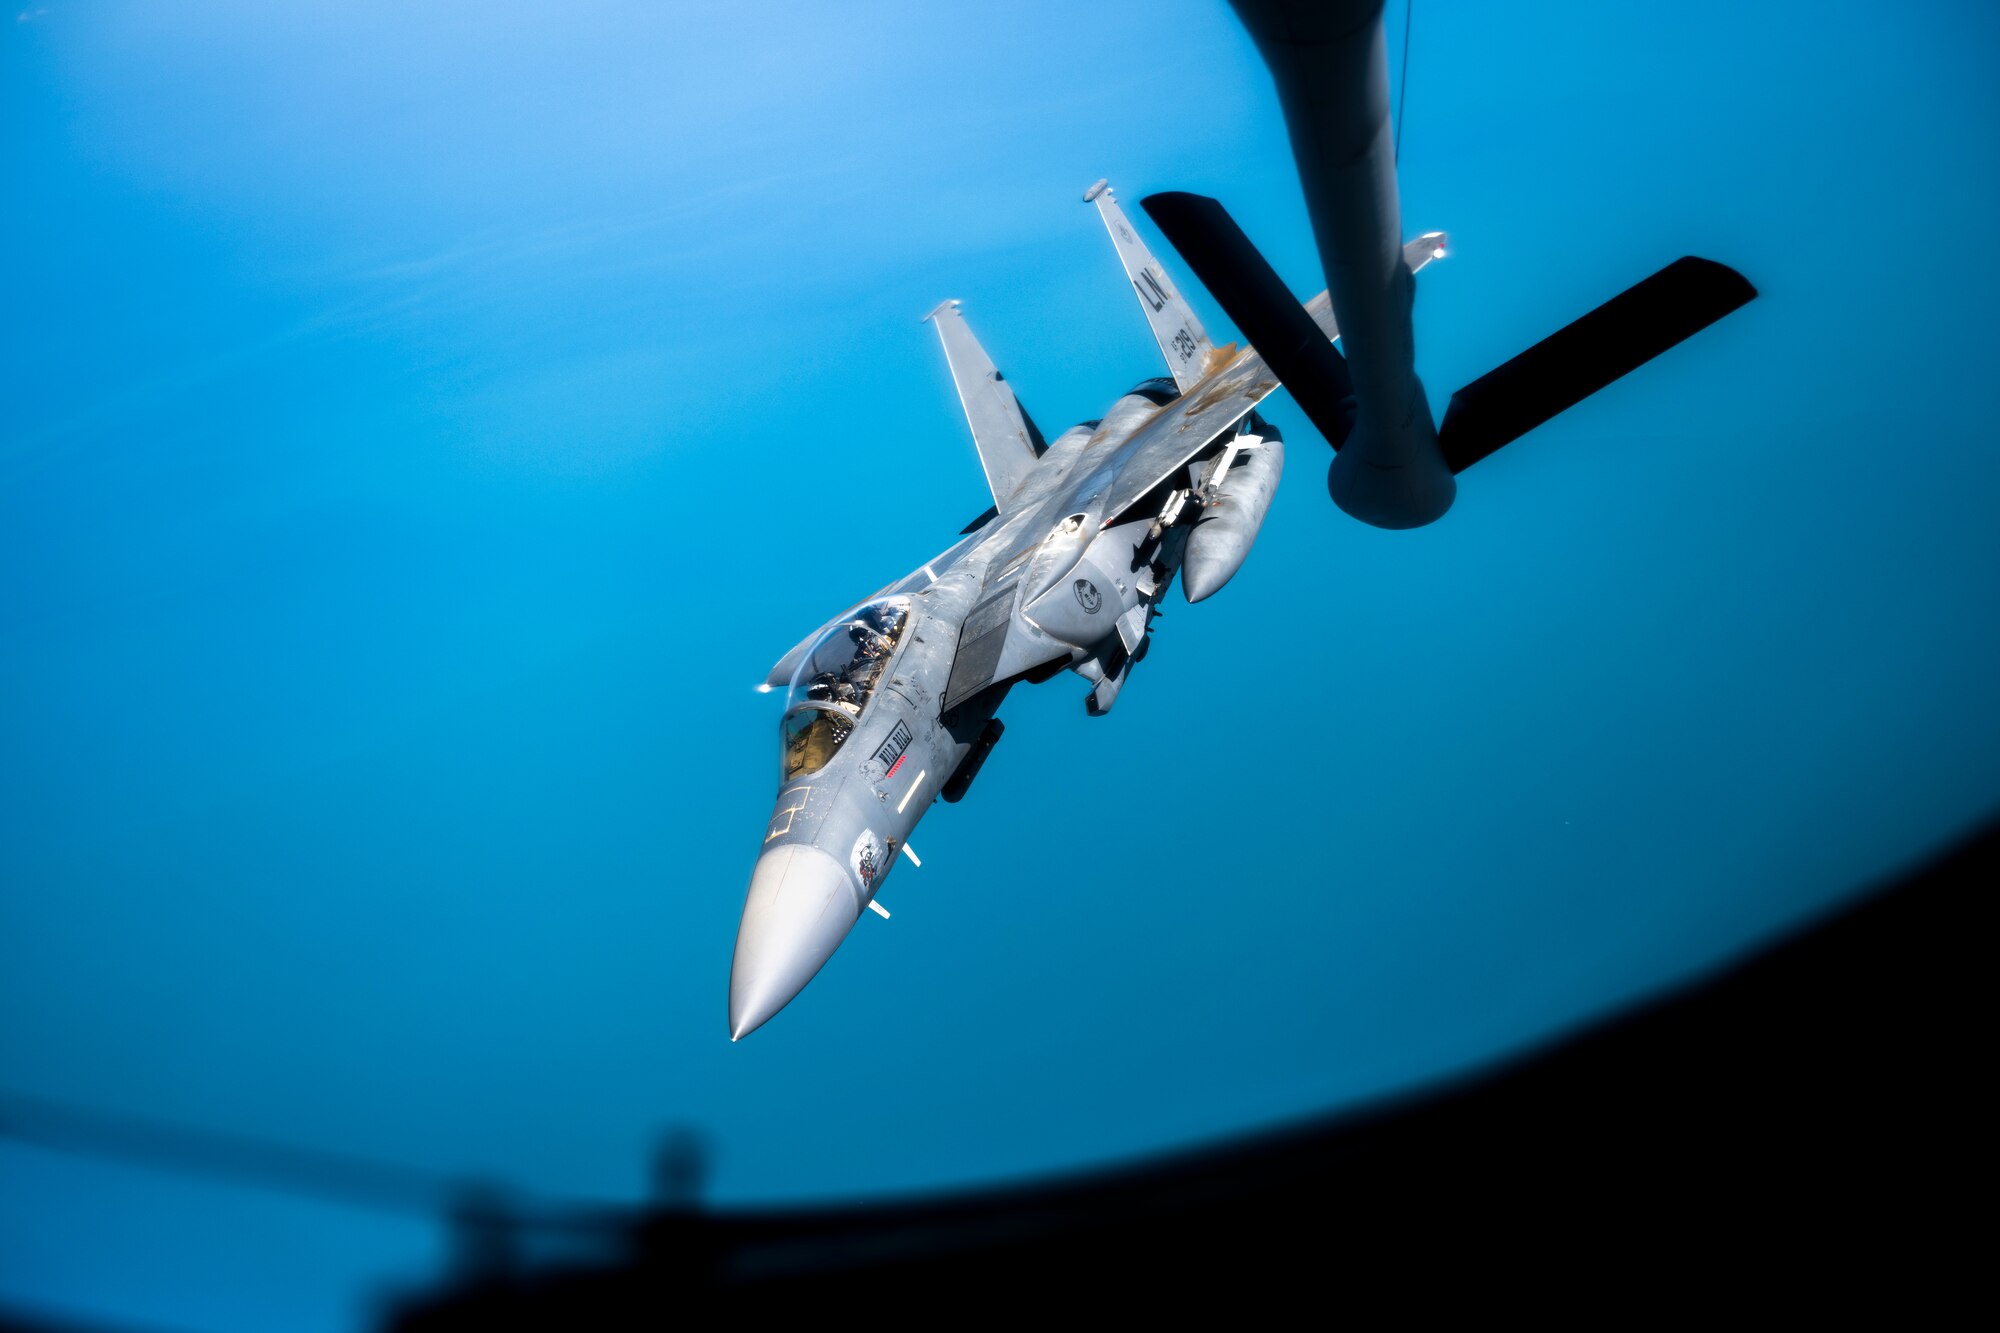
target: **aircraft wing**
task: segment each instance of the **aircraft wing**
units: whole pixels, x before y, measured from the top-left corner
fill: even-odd
[[[1244,417],[1255,405],[1279,386],[1279,381],[1254,350],[1226,345],[1217,351],[1216,366],[1184,395],[1166,404],[1099,462],[1077,465],[1054,486],[1028,485],[1017,498],[1016,506],[980,553],[987,559],[987,584],[993,584],[1015,558],[1039,544],[1047,534],[1048,525],[1036,521],[1036,514],[1051,515],[1101,491],[1105,527],[1134,516],[1125,512]]]
[[[1015,557],[1041,543],[1047,528],[1032,521],[1032,514],[1060,495],[1062,505],[1079,498],[1078,489],[1111,475],[1103,509],[1107,526],[1234,425],[1279,384],[1254,350],[1225,347],[1214,357],[1218,365],[1183,396],[1170,402],[1117,447],[1101,465],[1077,469],[1060,484],[1043,488],[1030,482],[1015,499],[1010,521],[1005,520],[987,564],[989,588]],[[774,665],[761,688],[780,689],[788,686],[800,660],[823,631],[868,601],[916,590],[933,582],[988,537],[984,526],[909,573],[816,627]],[[1008,658],[996,641],[985,670],[967,674],[954,671],[948,703],[970,695],[995,678],[992,672]],[[1020,626],[1016,616],[1002,642]],[[982,606],[993,600],[982,592]]]
[[[1253,349],[1245,348],[1230,355],[1226,347],[1218,358],[1223,363],[1148,420],[1120,445],[1113,464],[1117,473],[1103,505],[1107,526],[1174,472],[1182,468],[1212,442],[1242,419],[1254,406],[1278,387],[1279,381]]]
[[[1116,474],[1102,510],[1106,526],[1127,516],[1124,512],[1185,465],[1279,386],[1279,381],[1255,350],[1230,344],[1212,352],[1209,372],[1137,429],[1103,465],[1076,468],[1050,491],[1031,481],[1019,495],[988,565],[990,582],[1016,556],[1040,542],[1047,532],[1027,517],[1055,493],[1064,496],[1064,505],[1081,498],[1108,471]],[[1405,261],[1413,273],[1445,254],[1449,241],[1444,232],[1430,232],[1404,246]],[[1338,338],[1327,291],[1305,303],[1304,309],[1331,341]]]
[[[1094,495],[1101,498],[1105,526],[1140,516],[1126,512],[1235,425],[1279,383],[1254,350],[1225,347],[1217,351],[1211,372],[1153,415],[1102,460],[1080,459],[1058,483],[1032,477],[1015,498],[1014,510],[978,549],[985,568],[983,587],[966,622],[943,701],[949,708],[992,684],[1067,654],[1069,650],[1035,633],[1018,612],[1022,586],[1013,576],[1063,513]]]

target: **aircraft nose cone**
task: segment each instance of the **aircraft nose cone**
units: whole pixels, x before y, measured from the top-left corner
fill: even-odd
[[[857,920],[861,909],[845,867],[831,855],[813,846],[790,844],[767,850],[757,861],[746,900],[733,957],[729,998],[729,1027],[732,1040],[739,1039],[763,1024],[796,996],[821,968]]]

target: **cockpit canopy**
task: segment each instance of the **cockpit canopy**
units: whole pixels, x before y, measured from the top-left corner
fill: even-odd
[[[820,769],[845,740],[878,684],[909,620],[910,600],[898,596],[866,604],[825,630],[809,649],[792,679],[783,724],[784,747],[783,780]]]

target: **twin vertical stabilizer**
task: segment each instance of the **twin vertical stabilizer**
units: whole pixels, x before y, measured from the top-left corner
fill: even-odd
[[[946,300],[924,317],[937,327],[956,388],[997,510],[1003,512],[1047,446],[1010,386],[969,329],[957,300]],[[1200,321],[1118,205],[1107,182],[1101,179],[1083,194],[1084,201],[1095,203],[1180,392],[1185,392],[1205,375],[1214,349]]]
[[[1185,392],[1204,375],[1212,346],[1198,318],[1143,241],[1139,239],[1116,200],[1107,181],[1099,180],[1083,195],[1084,201],[1095,203],[1140,302],[1151,329],[1180,391]]]
[[[1034,467],[1046,445],[1011,388],[972,333],[955,300],[947,300],[925,317],[937,327],[955,386],[965,412],[996,508],[1005,512],[1009,500]]]

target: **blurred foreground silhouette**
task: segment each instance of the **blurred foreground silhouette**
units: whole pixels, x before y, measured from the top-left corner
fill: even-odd
[[[903,1203],[819,1209],[702,1212],[686,1190],[621,1227],[615,1257],[474,1276],[408,1302],[385,1320],[391,1330],[643,1328],[703,1314],[961,1318],[999,1312],[1122,1316],[1227,1311],[1233,1316],[1547,1302],[1624,1317],[1655,1308],[1793,1311],[1879,1299],[1941,1313],[1970,1288],[1985,1094],[1975,1071],[1988,1054],[1980,902],[2000,880],[2000,825],[1923,870],[1709,980],[1454,1086],[1238,1145],[1087,1178]]]
[[[707,1151],[692,1130],[669,1132],[652,1163],[653,1201],[642,1209],[540,1201],[331,1155],[74,1111],[15,1097],[0,1099],[0,1131],[31,1142],[444,1219],[455,1241],[450,1268],[432,1290],[405,1294],[381,1315],[391,1331],[654,1328],[705,1315],[965,1318],[997,1314],[1140,1317],[1215,1312],[1242,1318],[1387,1309],[1410,1314],[1463,1307],[1585,1310],[1617,1319],[1655,1310],[1777,1314],[1891,1303],[1904,1315],[1972,1309],[1983,1188],[1987,1011],[1981,905],[2000,879],[2000,823],[1917,872],[1707,980],[1488,1071],[1396,1101],[1231,1145],[1091,1176],[903,1202],[797,1209],[704,1209]]]

